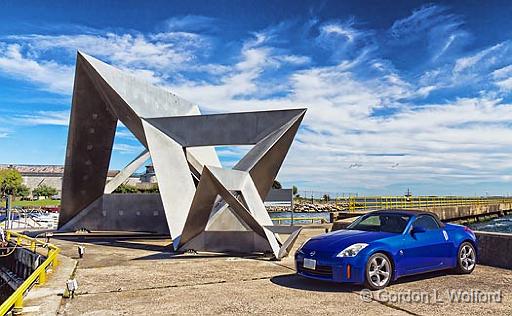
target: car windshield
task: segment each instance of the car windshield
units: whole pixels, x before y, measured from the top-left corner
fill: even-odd
[[[352,230],[373,231],[395,233],[402,233],[404,230],[410,218],[410,215],[396,214],[374,214],[372,215],[365,215],[358,219],[346,228]]]

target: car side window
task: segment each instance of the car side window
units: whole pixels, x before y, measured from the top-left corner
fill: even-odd
[[[368,226],[366,227],[371,228],[374,227],[377,231],[381,224],[380,217],[378,216],[370,216],[360,221],[358,225],[363,226]]]
[[[413,225],[416,226],[420,226],[424,228],[426,230],[432,230],[437,229],[439,228],[439,224],[437,222],[432,216],[428,215],[420,215],[416,220]]]

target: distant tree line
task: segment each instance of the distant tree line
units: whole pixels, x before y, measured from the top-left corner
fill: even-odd
[[[159,193],[158,183],[157,185],[156,183],[148,187],[138,187],[133,185],[127,184],[122,184],[118,187],[116,189],[113,193]]]

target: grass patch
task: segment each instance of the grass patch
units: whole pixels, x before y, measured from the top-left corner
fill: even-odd
[[[35,201],[17,200],[12,202],[12,206],[25,207],[34,207],[55,206],[60,206],[60,200],[45,199],[43,200],[33,200]],[[5,201],[2,201],[1,206],[5,208]]]

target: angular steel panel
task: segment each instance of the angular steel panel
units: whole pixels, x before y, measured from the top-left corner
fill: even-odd
[[[117,123],[117,119],[111,112],[95,88],[82,63],[78,61],[76,67],[76,75],[74,85],[73,95],[63,180],[62,199],[59,223],[60,227],[97,199],[102,196],[104,190],[113,143]]]
[[[143,126],[148,142],[148,148],[151,154],[154,169],[163,203],[170,232],[173,239],[177,239],[182,233],[183,229],[194,195],[195,187],[183,149],[179,144],[145,121],[143,119]]]
[[[261,111],[224,114],[196,115],[177,117],[145,118],[148,122],[156,127],[179,143],[184,147],[220,145],[251,145],[257,143],[289,122],[304,112],[303,108],[287,110]]]

